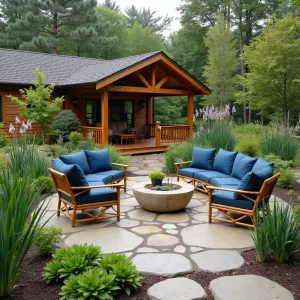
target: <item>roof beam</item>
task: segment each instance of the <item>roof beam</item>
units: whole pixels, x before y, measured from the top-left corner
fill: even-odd
[[[165,77],[161,79],[157,85],[155,87],[159,89],[160,88],[165,84],[170,77],[169,76],[165,76]]]
[[[141,73],[139,70],[138,72],[136,72],[137,77],[144,83],[146,87],[151,88],[151,85],[150,84],[146,79]]]
[[[151,67],[151,86],[154,87],[155,87],[156,83],[156,68],[155,64],[152,64]]]

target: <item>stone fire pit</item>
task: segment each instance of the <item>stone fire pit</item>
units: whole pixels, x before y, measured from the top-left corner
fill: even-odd
[[[176,182],[176,184],[182,187],[179,189],[167,191],[160,191],[147,189],[145,186],[151,183],[149,182],[139,182],[132,187],[134,195],[137,201],[144,209],[155,212],[174,212],[183,209],[190,201],[192,197],[194,190],[194,186],[189,184]]]

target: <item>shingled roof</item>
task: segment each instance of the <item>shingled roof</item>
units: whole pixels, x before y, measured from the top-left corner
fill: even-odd
[[[8,49],[0,49],[0,84],[4,84],[27,85],[32,84],[35,79],[33,72],[37,68],[45,74],[46,78],[47,84],[54,84],[58,86],[72,86],[94,84],[101,81],[110,76],[152,57],[160,54],[161,52],[148,53],[134,56],[111,60],[106,60],[71,56],[47,54],[43,53]]]

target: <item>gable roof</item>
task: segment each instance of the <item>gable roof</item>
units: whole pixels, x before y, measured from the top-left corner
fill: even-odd
[[[156,52],[110,60],[105,60],[99,59],[70,56],[50,54],[43,53],[0,48],[0,84],[19,85],[29,85],[33,83],[35,79],[33,71],[37,68],[45,74],[47,84],[54,84],[59,87],[90,85],[95,85],[114,75],[150,59],[162,55],[167,58],[199,84],[209,91],[207,87],[178,65],[162,52]]]

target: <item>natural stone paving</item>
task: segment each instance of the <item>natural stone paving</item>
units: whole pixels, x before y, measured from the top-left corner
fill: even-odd
[[[182,278],[174,278],[165,280],[161,282],[157,283],[148,289],[147,294],[150,300],[196,300],[205,299],[207,296],[204,290],[201,285],[190,279],[186,278]]]
[[[146,156],[130,156],[130,171],[132,176],[128,177],[128,185],[127,192],[121,191],[121,221],[117,222],[116,219],[108,219],[95,222],[81,223],[72,228],[70,220],[64,216],[57,217],[56,214],[58,198],[56,194],[51,197],[48,211],[44,219],[45,220],[52,216],[48,224],[63,227],[64,236],[63,241],[58,245],[63,247],[75,244],[87,243],[100,245],[105,253],[114,252],[126,254],[137,265],[139,270],[145,274],[154,274],[162,276],[173,276],[201,269],[210,272],[219,272],[225,269],[232,269],[239,268],[243,263],[239,253],[255,246],[249,234],[250,230],[245,228],[214,221],[212,224],[208,224],[208,202],[207,195],[195,191],[192,199],[183,211],[175,213],[162,214],[150,212],[142,209],[132,193],[132,186],[138,182],[144,181],[150,182],[148,176],[139,174],[146,174],[152,169],[162,169],[163,155],[148,155]],[[230,287],[229,298],[214,298],[222,300],[248,299],[239,297],[246,294],[252,295],[256,283],[250,284],[252,287],[250,292],[232,292],[232,287],[238,284],[229,282],[224,285],[224,289]],[[278,203],[284,207],[287,203],[277,198]],[[271,208],[274,204],[274,197],[270,197]],[[177,293],[173,300],[181,299]],[[185,293],[182,299],[189,299]],[[78,213],[79,218],[83,217],[83,213]],[[144,171],[137,174],[132,173],[136,171]],[[271,299],[293,299],[291,298],[275,298]],[[219,211],[213,210],[215,216]],[[177,180],[173,176],[172,183]],[[190,298],[194,300],[203,298]],[[232,299],[232,295],[238,296]],[[251,300],[259,298],[251,297]],[[272,298],[260,298],[267,300]],[[241,289],[244,284],[240,283]],[[217,216],[222,218],[222,214]]]
[[[264,277],[255,275],[240,275],[236,276],[231,276],[221,277],[212,281],[209,287],[215,299],[222,300],[252,300],[256,299],[267,300],[293,300],[294,298],[292,294],[286,289],[279,285],[279,284]]]
[[[194,254],[190,256],[196,263],[200,270],[207,271],[215,273],[216,272],[222,272],[237,269],[243,266],[244,262],[243,258],[237,251],[229,250],[207,250],[209,251],[204,251]]]

